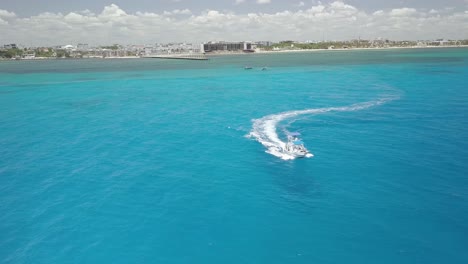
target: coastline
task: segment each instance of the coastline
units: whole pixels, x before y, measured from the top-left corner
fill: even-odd
[[[411,49],[430,49],[459,48],[468,48],[468,45],[461,45],[457,46],[422,46],[400,47],[396,47],[374,48],[353,48],[321,49],[306,49],[284,50],[268,51],[260,50],[253,53],[233,52],[206,53],[206,56],[215,56],[222,55],[220,56],[239,55],[262,54],[270,54],[293,53],[317,52],[350,51],[359,51],[370,50],[374,51],[383,50],[388,50]]]
[[[263,50],[256,50],[255,52],[247,53],[241,51],[237,52],[222,52],[204,53],[204,56],[208,57],[225,56],[252,55],[284,54],[285,53],[303,53],[326,52],[335,52],[358,51],[377,51],[392,50],[415,49],[436,49],[459,48],[468,48],[468,45],[460,45],[456,46],[422,46],[400,47],[387,47],[381,48],[377,47],[371,48],[347,48],[325,49],[301,49],[279,50],[271,50],[267,51]],[[148,56],[126,56],[122,57],[103,57],[75,58],[50,58],[46,57],[24,58],[19,59],[11,58],[0,58],[0,61],[33,61],[56,60],[81,60],[94,59],[103,60],[126,59],[148,59]]]

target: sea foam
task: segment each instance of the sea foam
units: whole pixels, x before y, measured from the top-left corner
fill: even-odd
[[[281,140],[277,132],[277,126],[279,122],[289,119],[292,119],[299,116],[306,115],[320,114],[330,112],[349,112],[362,110],[381,105],[389,101],[396,99],[395,97],[390,97],[381,99],[373,101],[359,103],[347,106],[338,107],[318,108],[290,111],[265,116],[261,118],[252,120],[253,126],[251,131],[248,136],[255,139],[268,149],[265,152],[285,160],[290,160],[295,159],[295,157],[283,151],[286,144],[286,141]],[[313,157],[313,154],[310,154],[305,157]]]

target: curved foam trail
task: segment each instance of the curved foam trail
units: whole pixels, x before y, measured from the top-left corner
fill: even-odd
[[[380,105],[381,105],[396,98],[387,98],[374,101],[359,103],[347,106],[339,107],[318,108],[302,110],[290,111],[277,114],[268,115],[261,118],[253,120],[253,128],[249,135],[249,136],[254,138],[264,146],[267,148],[266,152],[282,159],[287,160],[291,160],[296,157],[282,151],[286,144],[287,143],[280,139],[277,133],[277,124],[282,121],[288,119],[301,115],[312,114],[317,114],[335,111],[336,112],[344,112],[357,111]],[[314,155],[310,154],[305,157],[311,157]]]

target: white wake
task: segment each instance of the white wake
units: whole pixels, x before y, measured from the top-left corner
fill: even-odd
[[[281,121],[302,115],[311,114],[319,114],[329,112],[346,112],[362,110],[383,104],[396,98],[386,98],[374,101],[359,103],[347,106],[339,107],[319,108],[302,110],[283,112],[283,113],[268,115],[261,118],[253,120],[253,127],[248,136],[254,138],[264,146],[267,148],[266,152],[282,159],[287,160],[295,159],[295,157],[282,151],[287,143],[280,139],[277,133],[277,124]],[[313,157],[311,153],[308,157]]]

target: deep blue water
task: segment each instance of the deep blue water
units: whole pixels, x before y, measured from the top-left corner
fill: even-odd
[[[468,263],[468,49],[433,49],[329,52],[213,57],[210,61],[90,60],[0,62],[0,263],[319,263]],[[276,135],[284,142],[285,131],[300,131],[306,146],[315,156],[307,159],[285,160],[265,152],[267,148],[248,134],[258,133],[267,141]],[[273,132],[255,128],[254,123],[277,118]],[[309,110],[300,115],[291,115],[293,110]],[[249,71],[242,69],[246,65],[255,67]]]

